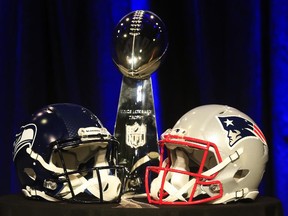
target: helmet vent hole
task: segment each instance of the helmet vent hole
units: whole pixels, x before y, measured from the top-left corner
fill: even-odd
[[[109,186],[109,184],[106,184],[103,190],[104,191],[108,190]]]
[[[234,179],[237,181],[240,181],[245,177],[248,175],[249,171],[248,169],[240,169],[242,170],[238,170],[234,175]]]
[[[24,168],[24,172],[26,173],[28,177],[32,179],[34,182],[36,178],[36,174],[32,168]]]

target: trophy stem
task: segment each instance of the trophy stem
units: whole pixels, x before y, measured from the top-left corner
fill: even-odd
[[[120,143],[119,153],[118,154],[119,164],[126,166],[125,187],[125,192],[145,193],[145,188],[144,182],[146,166],[158,165],[159,161],[158,144],[157,145],[158,139],[154,103],[151,77],[139,80],[123,76],[121,87],[116,121],[114,131],[114,135]]]

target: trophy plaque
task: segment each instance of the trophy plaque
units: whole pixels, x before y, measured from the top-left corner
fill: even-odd
[[[112,58],[119,70],[123,75],[118,105],[117,114],[114,131],[114,135],[120,143],[118,158],[120,164],[125,166],[126,170],[124,187],[124,192],[130,192],[136,194],[145,193],[145,187],[144,183],[146,166],[154,165],[159,165],[158,140],[156,121],[151,74],[158,68],[168,48],[168,38],[165,26],[161,19],[155,14],[149,11],[140,10],[136,10],[123,17],[117,25],[113,33],[113,47]]]

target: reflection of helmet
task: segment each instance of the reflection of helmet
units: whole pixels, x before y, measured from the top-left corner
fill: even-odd
[[[268,148],[264,136],[253,120],[243,113],[236,109],[225,105],[204,105],[191,110],[181,117],[172,129],[168,130],[163,134],[159,142],[160,148],[160,167],[153,166],[146,168],[146,178],[152,173],[158,173],[158,176],[152,181],[150,185],[146,183],[146,190],[149,202],[157,204],[195,204],[207,202],[212,204],[225,203],[242,199],[255,199],[258,193],[258,187],[262,178],[268,158]],[[169,156],[165,159],[164,153]]]
[[[43,108],[31,116],[30,122],[21,127],[20,133],[17,134],[14,144],[13,158],[18,176],[25,196],[37,199],[43,199],[53,201],[64,200],[78,202],[119,202],[122,190],[121,181],[117,176],[120,171],[123,172],[121,167],[117,166],[115,157],[118,143],[103,126],[99,120],[92,112],[81,106],[73,104],[64,103],[62,104],[53,104]]]

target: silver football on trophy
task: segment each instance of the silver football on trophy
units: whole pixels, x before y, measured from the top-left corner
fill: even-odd
[[[158,68],[168,48],[168,34],[165,25],[157,15],[149,11],[141,10],[137,10],[128,14],[122,18],[115,28],[113,34],[113,45],[112,56],[113,60],[121,72],[124,76],[136,79],[146,79]]]

